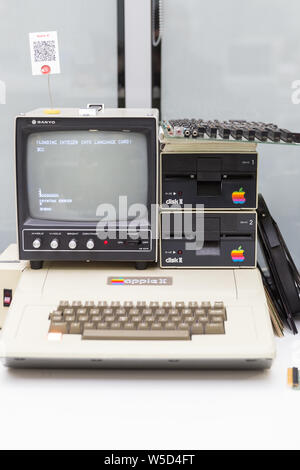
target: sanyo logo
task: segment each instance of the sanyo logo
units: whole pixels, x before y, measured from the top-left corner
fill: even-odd
[[[39,121],[35,120],[32,120],[32,124],[34,125],[39,124],[37,125],[44,124],[52,124],[50,125],[56,124],[56,121],[46,121],[42,120],[44,121],[37,120]]]
[[[172,258],[170,257],[165,260],[165,262],[168,264],[176,264],[183,263],[183,258],[181,257],[176,257]]]

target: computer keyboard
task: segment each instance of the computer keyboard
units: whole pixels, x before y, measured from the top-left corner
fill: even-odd
[[[57,309],[49,315],[50,324],[49,331],[49,337],[57,335],[81,335],[83,340],[191,340],[193,335],[215,335],[225,334],[225,323],[227,319],[226,309],[223,302],[214,302],[213,306],[210,302],[174,302],[148,302],[126,302],[122,303],[118,302],[109,303],[100,301],[97,305],[93,302],[75,302],[61,301]]]

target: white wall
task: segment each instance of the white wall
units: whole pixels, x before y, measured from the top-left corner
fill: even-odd
[[[50,77],[55,106],[84,106],[89,102],[103,102],[108,106],[117,106],[117,17],[116,0],[53,0],[49,2],[37,0],[0,0],[0,203],[0,251],[16,240],[14,186],[14,119],[17,114],[43,106],[49,106],[47,83],[47,77],[32,77],[31,70],[28,33],[33,32],[57,30],[60,48],[61,74]],[[6,98],[3,94],[3,83],[6,87]]]

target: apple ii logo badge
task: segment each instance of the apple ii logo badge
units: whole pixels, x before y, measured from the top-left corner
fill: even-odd
[[[243,250],[242,246],[238,246],[240,247],[231,251],[231,257],[233,262],[235,263],[239,263],[244,262],[245,258],[244,254],[244,250]]]
[[[245,192],[242,187],[238,191],[234,191],[232,194],[232,200],[234,204],[238,205],[242,205],[246,202],[245,193]]]
[[[117,276],[115,277],[108,277],[107,282],[108,285],[137,286],[169,286],[173,284],[173,277],[164,277],[166,276],[158,277],[121,277]]]

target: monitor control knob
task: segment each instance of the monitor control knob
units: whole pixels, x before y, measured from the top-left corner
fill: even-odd
[[[72,250],[76,249],[77,245],[77,243],[75,239],[71,239],[73,240],[70,240],[69,244],[69,248]]]
[[[38,238],[34,240],[32,244],[33,248],[38,249],[41,247],[41,239]]]
[[[92,250],[94,248],[95,244],[93,240],[91,239],[87,241],[86,246],[89,250]]]
[[[57,239],[53,239],[50,243],[51,250],[52,249],[57,249],[59,245],[58,241]]]

